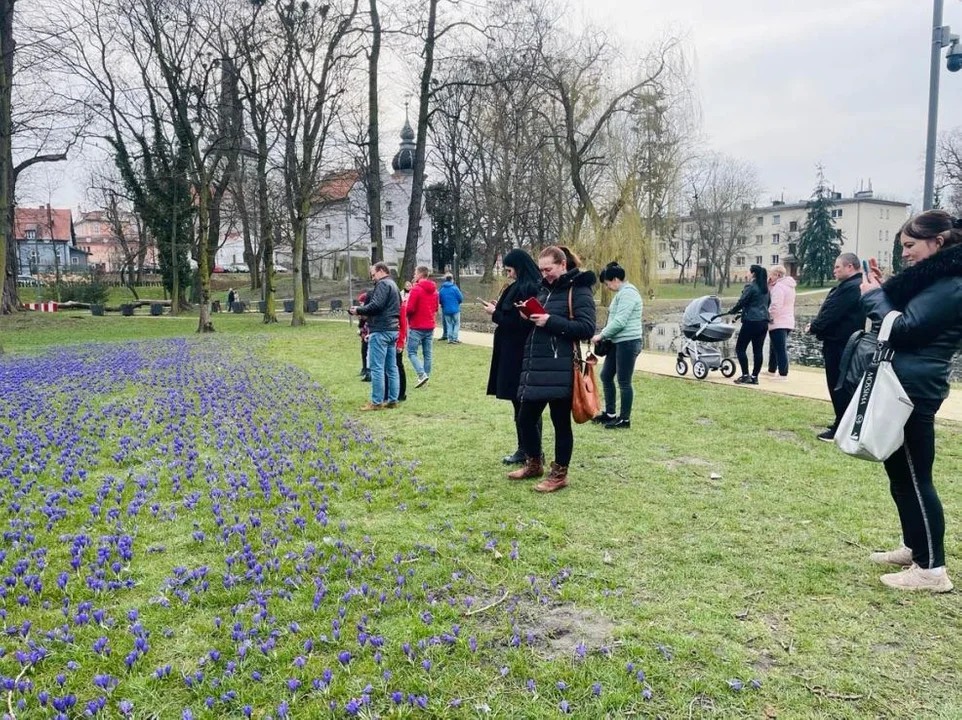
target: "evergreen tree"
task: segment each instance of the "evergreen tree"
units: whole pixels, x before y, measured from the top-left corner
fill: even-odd
[[[896,233],[893,245],[892,252],[891,268],[893,273],[897,273],[901,271],[902,267],[902,249],[900,233]]]
[[[812,198],[806,205],[808,215],[798,241],[798,256],[802,264],[801,281],[807,284],[817,284],[821,287],[829,279],[833,276],[833,268],[835,260],[841,251],[842,240],[836,228],[830,212],[833,204],[820,169],[818,182]]]

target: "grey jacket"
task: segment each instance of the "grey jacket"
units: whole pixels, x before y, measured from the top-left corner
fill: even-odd
[[[365,304],[357,307],[357,314],[366,316],[368,323],[369,332],[386,332],[399,330],[400,306],[400,293],[394,281],[389,276],[377,281]]]

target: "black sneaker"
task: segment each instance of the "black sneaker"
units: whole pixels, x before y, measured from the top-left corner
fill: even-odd
[[[752,380],[751,376],[747,375],[743,375],[732,381],[736,384],[752,384]],[[757,384],[757,379],[756,382]]]
[[[368,372],[368,374],[363,375],[361,379],[363,383],[364,382],[371,382],[371,376]]]
[[[829,429],[817,435],[817,439],[818,439],[824,442],[834,442],[834,438],[835,434],[834,430]]]
[[[605,424],[604,427],[606,429],[630,429],[631,424],[629,419],[622,418],[619,417],[612,421]]]
[[[591,423],[602,424],[607,424],[619,418],[616,415],[603,412],[591,419]]]
[[[749,376],[749,384],[758,385],[759,383],[758,376],[756,375],[752,375],[754,376]]]

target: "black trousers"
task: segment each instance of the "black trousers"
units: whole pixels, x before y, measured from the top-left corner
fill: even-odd
[[[369,369],[368,366],[368,346],[369,344],[367,338],[362,338],[361,343],[362,372],[363,373],[367,373]]]
[[[399,374],[399,401],[402,401],[406,399],[406,375],[403,360],[403,350],[397,348],[396,353],[396,361]],[[388,382],[387,375],[385,372],[385,386],[384,397],[388,398]]]
[[[845,342],[832,342],[824,341],[823,346],[823,353],[825,368],[826,380],[835,415],[832,425],[833,430],[837,427],[846,410],[849,399],[844,392],[834,390],[839,380],[841,361],[845,346]]]
[[[768,321],[743,320],[736,342],[736,353],[743,375],[748,375],[748,368],[747,347],[751,343],[753,352],[753,370],[751,375],[757,377],[762,367],[764,341],[768,328]]]
[[[769,331],[769,348],[768,371],[772,373],[777,371],[780,376],[787,376],[788,372],[789,361],[787,345],[788,336],[792,330],[786,329],[775,329]]]
[[[541,434],[539,425],[545,406],[550,407],[550,415],[554,429],[555,441],[554,461],[560,466],[569,466],[573,450],[573,439],[571,411],[573,398],[569,397],[561,399],[548,401],[521,402],[518,418],[522,441],[522,447],[527,457],[540,458],[542,454]]]
[[[910,417],[905,427],[905,443],[884,464],[890,483],[890,491],[898,511],[905,545],[912,550],[913,560],[919,567],[929,569],[945,566],[944,543],[945,525],[943,507],[934,486],[932,471],[935,457],[934,410],[919,412],[918,408]]]

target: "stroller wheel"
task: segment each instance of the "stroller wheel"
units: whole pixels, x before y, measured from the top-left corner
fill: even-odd
[[[688,366],[687,362],[683,359],[679,358],[676,362],[676,371],[678,375],[683,376],[688,372]]]
[[[727,358],[722,361],[720,368],[720,372],[725,378],[729,378],[735,375],[736,370],[736,366],[734,361],[729,358]]]
[[[692,367],[692,371],[695,378],[702,380],[706,378],[709,373],[709,369],[706,363],[702,361],[696,361]]]

